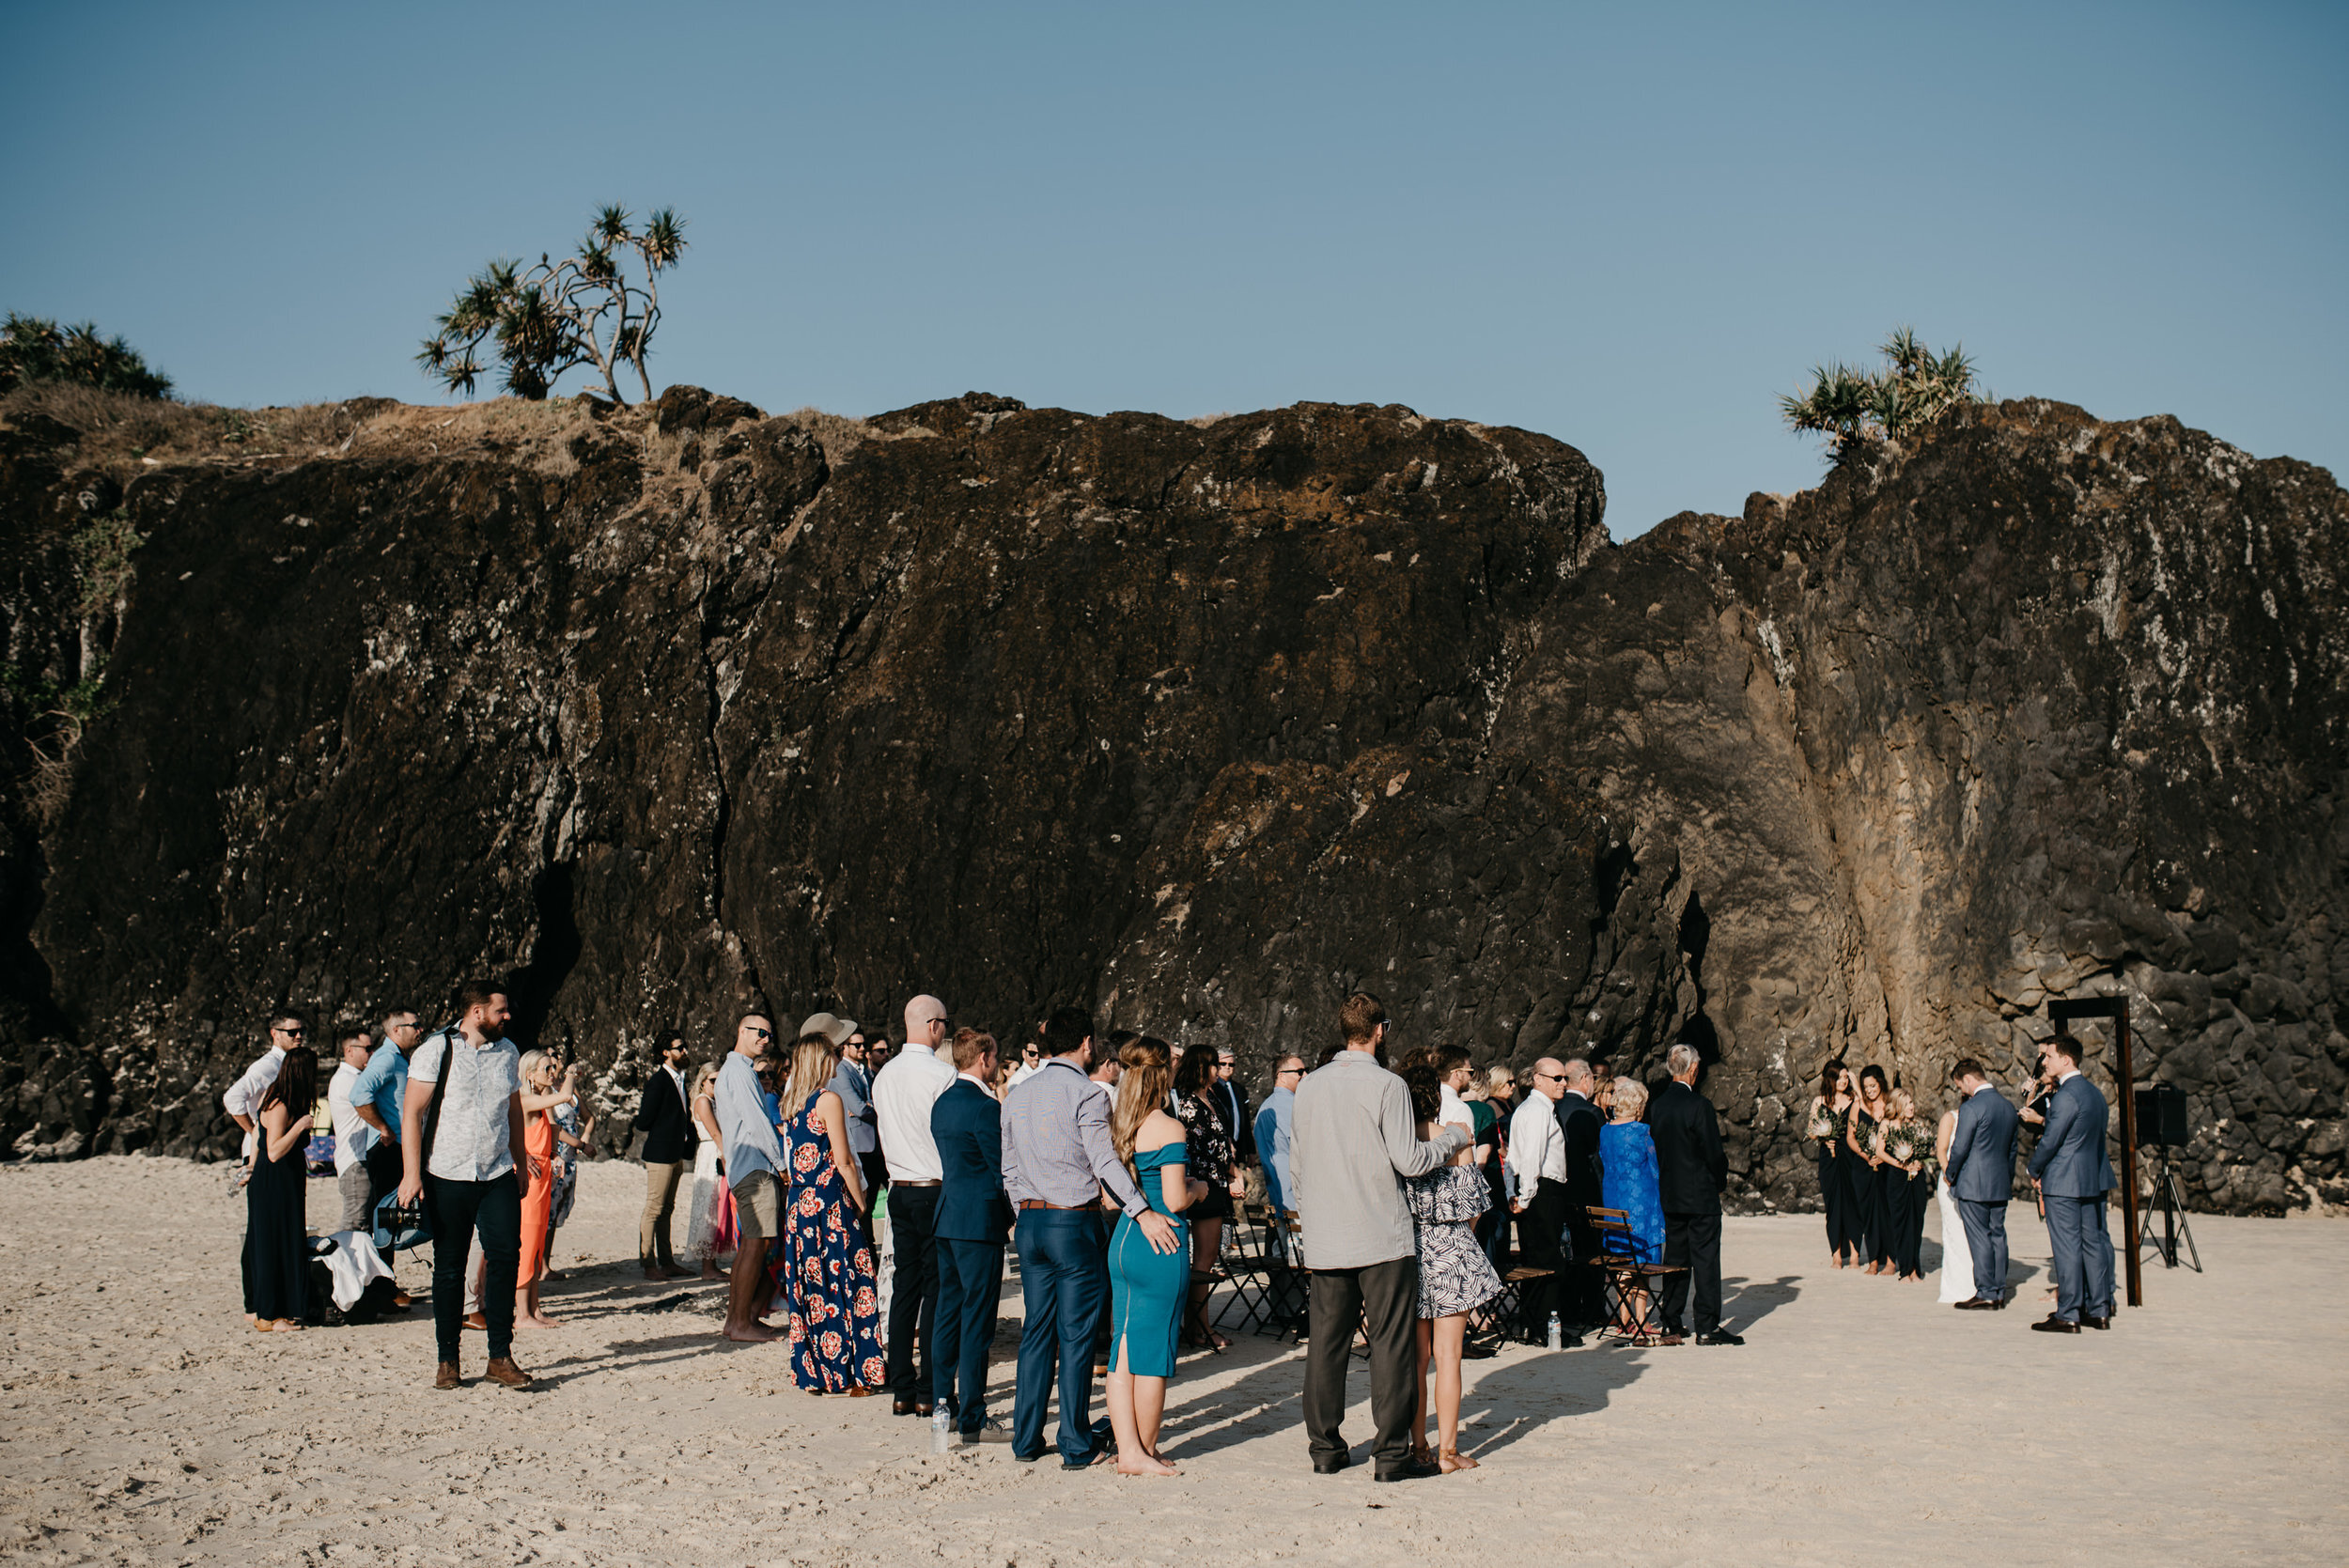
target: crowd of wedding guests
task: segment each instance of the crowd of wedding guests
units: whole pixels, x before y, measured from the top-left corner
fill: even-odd
[[[1348,1351],[1371,1356],[1377,1478],[1392,1481],[1474,1467],[1456,1444],[1463,1358],[1492,1352],[1507,1263],[1532,1265],[1519,1331],[1566,1343],[1603,1324],[1583,1210],[1595,1203],[1624,1209],[1644,1254],[1693,1264],[1700,1343],[1739,1343],[1719,1327],[1719,1192],[1725,1171],[1713,1108],[1695,1093],[1696,1052],[1675,1047],[1663,1096],[1575,1061],[1536,1063],[1523,1091],[1505,1067],[1477,1074],[1464,1050],[1415,1046],[1389,1066],[1387,1018],[1376,997],[1355,995],[1315,1067],[1285,1056],[1252,1115],[1229,1054],[1121,1030],[1098,1038],[1083,1010],[1060,1009],[1012,1057],[988,1031],[955,1027],[934,996],[908,1003],[902,1047],[824,1012],[780,1036],[767,1016],[746,1015],[719,1062],[696,1064],[683,1032],[664,1034],[634,1115],[646,1183],[638,1262],[647,1281],[725,1281],[727,1339],[785,1344],[795,1384],[811,1394],[889,1395],[894,1413],[932,1419],[934,1442],[1006,1442],[1023,1462],[1047,1452],[1044,1415],[1056,1389],[1061,1416],[1050,1446],[1071,1469],[1112,1459],[1125,1474],[1175,1474],[1157,1450],[1167,1382],[1182,1351],[1227,1348],[1207,1314],[1224,1244],[1253,1170],[1308,1284],[1305,1424],[1317,1470],[1348,1462],[1338,1426]],[[303,1165],[319,1063],[298,1012],[272,1016],[269,1049],[223,1098],[247,1137],[246,1316],[262,1331],[293,1331],[311,1314],[310,1265],[334,1244],[372,1261],[371,1237],[408,1227],[432,1244],[437,1388],[457,1388],[465,1330],[486,1334],[489,1379],[527,1387],[512,1350],[515,1328],[552,1326],[538,1297],[594,1128],[573,1067],[505,1038],[509,999],[490,982],[464,986],[457,1023],[425,1035],[407,1007],[337,1041],[341,1059],[328,1090],[342,1229],[331,1239],[305,1234]],[[988,1415],[985,1376],[1008,1251],[1017,1251],[1026,1309],[1010,1418]],[[1106,1379],[1106,1419],[1092,1416],[1094,1378]],[[686,1208],[682,1252],[673,1243],[679,1201]]]

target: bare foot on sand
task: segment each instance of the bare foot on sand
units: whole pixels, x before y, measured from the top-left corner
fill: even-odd
[[[543,1313],[532,1314],[518,1312],[515,1321],[517,1327],[550,1328],[559,1327],[558,1321]]]
[[[742,1327],[728,1326],[722,1331],[724,1338],[742,1343],[764,1343],[775,1341],[783,1337],[782,1331],[755,1320]]]
[[[1117,1473],[1129,1476],[1177,1477],[1182,1473],[1177,1468],[1155,1454],[1143,1454],[1136,1461],[1130,1462],[1121,1454],[1116,1463]]]

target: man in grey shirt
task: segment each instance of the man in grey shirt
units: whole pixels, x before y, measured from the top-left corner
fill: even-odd
[[[1001,1123],[1003,1188],[1016,1212],[1016,1235],[1025,1312],[1019,1358],[1013,1419],[1013,1457],[1030,1463],[1043,1455],[1043,1421],[1057,1365],[1061,1415],[1057,1441],[1065,1469],[1085,1469],[1111,1450],[1108,1423],[1091,1424],[1092,1351],[1098,1317],[1108,1308],[1108,1267],[1097,1204],[1103,1187],[1159,1253],[1171,1254],[1178,1249],[1172,1221],[1151,1209],[1110,1141],[1108,1094],[1088,1077],[1093,1029],[1083,1009],[1058,1009],[1046,1023],[1047,1063],[1008,1094]]]
[[[766,1285],[765,1258],[780,1231],[786,1158],[773,1123],[770,1121],[755,1064],[773,1036],[770,1020],[761,1015],[746,1015],[739,1021],[736,1044],[721,1067],[713,1094],[713,1110],[723,1136],[729,1187],[734,1196],[739,1241],[738,1256],[731,1269],[728,1312],[722,1332],[729,1339],[752,1343],[778,1340],[782,1332],[759,1319]]]
[[[1315,1473],[1334,1474],[1350,1461],[1340,1429],[1346,1400],[1346,1376],[1355,1324],[1362,1322],[1371,1352],[1375,1480],[1386,1483],[1439,1474],[1437,1467],[1410,1457],[1419,1270],[1413,1228],[1402,1181],[1435,1169],[1467,1144],[1467,1133],[1445,1126],[1432,1141],[1418,1141],[1408,1088],[1378,1062],[1388,1027],[1382,1002],[1360,991],[1347,999],[1339,1015],[1346,1049],[1307,1077],[1296,1092],[1291,1154],[1310,1292],[1310,1330],[1302,1404]]]

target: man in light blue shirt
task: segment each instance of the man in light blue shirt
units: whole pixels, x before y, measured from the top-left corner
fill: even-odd
[[[1277,1210],[1291,1210],[1296,1206],[1290,1162],[1295,1090],[1304,1074],[1304,1063],[1299,1056],[1283,1057],[1275,1071],[1274,1087],[1262,1104],[1253,1122],[1255,1141],[1265,1178],[1268,1202]]]
[[[782,1333],[757,1317],[765,1282],[764,1262],[771,1241],[779,1237],[786,1157],[770,1115],[755,1066],[773,1036],[770,1020],[761,1015],[747,1015],[739,1021],[736,1044],[719,1071],[712,1105],[723,1136],[728,1180],[735,1201],[740,1247],[731,1271],[728,1312],[723,1330],[726,1338],[750,1343],[774,1341]]]
[[[414,1011],[403,1006],[388,1010],[383,1024],[384,1048],[375,1050],[350,1088],[350,1102],[356,1116],[378,1135],[365,1157],[370,1183],[369,1212],[400,1185],[404,1161],[400,1144],[403,1102],[410,1073],[410,1059],[420,1036]]]

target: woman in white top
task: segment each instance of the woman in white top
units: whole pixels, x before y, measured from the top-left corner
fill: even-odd
[[[699,1134],[689,1203],[686,1256],[699,1259],[700,1278],[708,1281],[730,1277],[715,1261],[733,1237],[731,1195],[723,1173],[723,1136],[713,1108],[717,1067],[706,1063],[695,1073],[689,1100],[690,1113]]]

